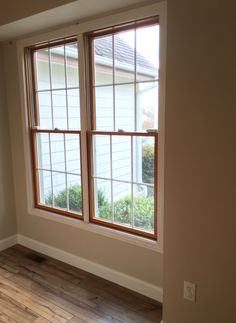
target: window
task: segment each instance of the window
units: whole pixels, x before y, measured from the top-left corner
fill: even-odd
[[[81,133],[80,128],[80,110],[79,89],[78,66],[78,47],[76,38],[73,38],[34,47],[26,51],[28,69],[31,70],[28,81],[30,81],[29,102],[33,102],[29,114],[31,137],[33,171],[35,195],[35,207],[82,219],[83,215],[81,178],[82,174],[81,169],[80,140]]]
[[[157,184],[158,138],[158,98],[159,66],[159,27],[158,18],[154,17],[87,33],[78,41],[77,37],[71,37],[26,48],[25,54],[27,71],[29,118],[31,138],[35,207],[84,220],[84,206],[85,199],[89,201],[89,222],[157,240]],[[87,81],[79,87],[80,64],[78,48],[81,44],[85,50]],[[86,155],[81,153],[81,143],[84,139],[88,142]],[[88,124],[81,124],[81,119],[85,109],[89,117]],[[89,104],[81,106],[80,97],[87,94]],[[83,187],[82,175],[88,182],[88,193]],[[85,159],[87,167],[85,172],[82,166]]]

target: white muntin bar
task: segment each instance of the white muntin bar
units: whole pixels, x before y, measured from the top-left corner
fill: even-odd
[[[115,98],[115,84],[114,86],[115,82],[115,55],[114,38],[114,34],[112,34],[112,65],[113,81],[113,129],[115,132],[116,128],[116,113],[115,109],[116,111]]]
[[[49,148],[50,164],[51,180],[51,187],[52,201],[52,205],[54,208],[54,198],[53,185],[53,181],[52,166],[52,161],[51,146],[51,135],[49,132]]]
[[[66,89],[71,90],[75,90],[79,88],[78,86],[70,87],[66,86],[68,87],[56,88],[52,89],[55,91],[68,90]],[[41,90],[37,90],[34,92],[39,93],[43,93],[53,91],[50,89],[43,89]]]
[[[114,223],[114,208],[113,193],[113,171],[112,167],[113,169],[112,156],[112,137],[110,134],[109,138],[110,136],[110,167],[111,181],[110,179],[111,185],[111,197],[112,213],[112,223]]]
[[[97,179],[109,181],[122,183],[129,184],[139,185],[143,186],[152,187],[153,189],[154,185],[154,184],[147,183],[143,183],[134,181],[135,182],[128,181],[117,179],[113,179],[104,177],[96,176],[92,176],[93,179]]]
[[[67,211],[69,211],[69,199],[68,186],[67,171],[67,162],[66,147],[66,138],[65,136],[67,135],[63,134],[64,146],[64,154],[65,170],[65,176],[66,190],[67,206]]]
[[[139,81],[133,82],[135,81],[127,82],[118,83],[108,84],[100,84],[95,86],[96,88],[103,87],[108,87],[114,85],[114,86],[123,85],[131,85],[135,83],[137,84],[141,84],[150,83],[157,82],[160,80],[158,79],[153,79],[149,80],[145,80]],[[38,92],[46,91],[50,91],[48,90],[41,90],[39,91]]]
[[[49,72],[50,88],[50,93],[51,105],[51,109],[52,125],[52,129],[54,129],[54,120],[53,105],[52,90],[52,79],[51,70],[52,72],[51,65],[51,55],[50,48],[48,48],[48,52],[49,66]]]
[[[68,131],[69,129],[69,120],[68,105],[68,99],[67,84],[67,70],[66,55],[66,47],[64,43],[64,65],[65,69],[64,67],[65,75],[65,87],[66,103],[66,110],[67,126]]]
[[[133,178],[133,138],[131,135],[131,184],[132,182],[131,187],[131,225],[133,229],[134,226],[134,198],[133,185],[134,187]]]
[[[81,174],[79,173],[67,172],[66,174],[76,176],[81,176]],[[50,169],[40,168],[36,168],[36,170],[47,171],[52,171]],[[57,170],[58,171],[54,171],[55,173],[64,174],[66,173],[65,172]]]

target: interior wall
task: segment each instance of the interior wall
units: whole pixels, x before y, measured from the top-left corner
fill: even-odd
[[[8,122],[8,118],[7,105],[5,91],[4,73],[3,58],[3,47],[0,42],[0,240],[1,240],[10,236],[16,234],[16,224],[15,211],[14,194],[14,190],[12,172],[11,151]]]
[[[37,0],[31,1],[33,0],[25,0],[17,1],[13,0],[10,0],[6,1],[1,1],[0,20],[0,25],[3,25],[14,21],[20,19],[33,15],[37,13],[51,9],[74,1],[75,0],[46,0],[48,1]]]
[[[236,322],[236,300],[235,296],[236,284],[236,260],[235,256],[236,236],[235,232],[236,224],[236,166],[236,102],[235,97],[236,75],[236,2],[232,1],[200,0],[196,1],[182,0],[168,0],[168,23],[166,105],[165,179],[164,264],[164,323],[211,323]],[[183,299],[183,280],[197,283],[196,304]]]
[[[12,141],[12,147],[15,189],[16,195],[16,210],[18,226],[18,233],[60,249],[71,253],[121,272],[160,287],[162,286],[162,254],[151,250],[97,234],[64,224],[52,221],[36,216],[29,214],[27,209],[26,186],[26,175],[23,145],[23,140],[22,119],[20,105],[20,97],[16,43],[7,41],[4,45],[6,72],[6,81],[9,113],[10,117],[10,126]]]

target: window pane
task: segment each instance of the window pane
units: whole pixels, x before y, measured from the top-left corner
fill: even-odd
[[[51,66],[51,73],[52,85],[52,89],[66,88],[65,87],[65,61],[64,50],[64,46],[60,46],[56,47],[52,47],[50,50]]]
[[[150,187],[143,185],[135,185],[134,183],[133,188],[134,199],[133,197],[134,205],[133,204],[134,219],[134,226],[139,229],[151,232],[154,232],[154,191],[152,187]]]
[[[51,173],[50,171],[38,170],[39,191],[39,203],[42,204],[50,206],[52,206],[53,200],[52,202],[52,198]]]
[[[67,90],[68,103],[68,107],[69,129],[71,130],[75,129],[79,129],[81,128],[80,121],[80,100],[79,91],[78,89],[72,90]]]
[[[66,91],[64,90],[60,90],[58,91],[52,91],[53,107],[53,112],[54,128],[63,129],[67,129],[67,115],[66,96]]]
[[[96,129],[99,130],[104,130],[113,131],[114,127],[114,123],[113,102],[113,86],[107,86],[105,87],[99,87],[95,88],[95,101],[96,109],[95,113],[96,119]]]
[[[111,181],[109,180],[104,180],[94,179],[94,201],[95,217],[110,221],[111,221],[112,217],[111,214],[112,214],[111,193]]]
[[[67,175],[68,196],[69,204],[69,210],[74,212],[81,213],[82,213],[82,198],[81,181],[81,177],[79,176],[71,175]]]
[[[37,90],[46,90],[50,89],[50,75],[49,56],[49,50],[47,49],[44,49],[36,51],[35,55],[36,65],[36,86]]]
[[[113,53],[112,36],[104,36],[106,37],[101,37],[94,40],[93,45],[94,43],[94,59],[95,65],[94,67],[95,71],[94,76],[95,74],[95,85],[113,84]]]
[[[51,139],[51,152],[52,166],[52,170],[54,171],[58,171],[65,172],[65,162],[64,143],[64,138],[63,134],[57,134],[53,133],[50,135]]]
[[[113,136],[112,139],[112,165],[113,179],[125,180],[126,181],[131,181],[131,138],[126,136]]]
[[[137,103],[137,116],[139,116],[139,118],[137,118],[137,130],[141,131],[144,130],[152,128],[158,129],[158,83],[156,82],[146,82],[148,83],[143,83],[137,84],[137,91],[136,95],[137,95],[136,99]]]
[[[65,209],[67,209],[67,196],[66,183],[66,179],[65,174],[61,173],[54,172],[52,173],[53,185],[54,204],[54,207]]]
[[[159,25],[143,27],[136,29],[136,66],[137,76],[136,74],[137,81],[152,80],[158,78],[159,60]]]
[[[51,93],[49,92],[38,92],[37,96],[38,100],[38,108],[39,124],[40,128],[47,129],[52,129],[52,116],[51,97]]]
[[[114,222],[119,224],[130,225],[131,225],[132,221],[132,201],[131,188],[131,184],[124,183],[113,181],[113,193],[114,213]]]
[[[125,31],[114,35],[114,48],[115,54],[114,52],[115,64],[115,82],[118,83],[123,83],[132,82],[134,81],[135,61],[134,56],[135,58],[135,49],[134,51],[135,43],[135,34],[134,30],[129,30],[131,31]]]
[[[93,136],[93,151],[94,167],[93,165],[94,171],[94,176],[97,177],[107,178],[111,178],[111,169],[110,148],[110,136],[100,135],[95,135],[97,136]]]
[[[80,155],[80,139],[79,135],[75,134],[67,134],[65,135],[66,141],[66,153],[67,171],[68,173],[79,174],[77,175],[81,174]]]
[[[38,168],[50,170],[51,169],[50,162],[50,158],[49,139],[49,135],[46,133],[37,133],[36,138],[37,136],[37,154],[38,164]]]
[[[133,140],[133,174],[134,182],[143,183],[149,183],[153,184],[154,182],[154,149],[155,141],[154,137],[134,137]]]
[[[132,85],[121,85],[115,86],[115,115],[116,119],[115,122],[116,130],[120,129],[128,131],[134,131],[135,129],[135,104],[134,100],[135,92],[135,88],[134,84],[130,84]]]
[[[78,87],[79,85],[79,78],[78,59],[78,48],[77,43],[72,43],[74,44],[69,44],[65,46],[66,54],[66,60],[67,80],[67,87]]]

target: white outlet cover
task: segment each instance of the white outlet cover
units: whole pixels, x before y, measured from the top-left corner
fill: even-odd
[[[190,301],[195,303],[196,301],[196,284],[191,282],[185,281],[184,282],[184,296],[183,294],[184,299],[186,299]]]

